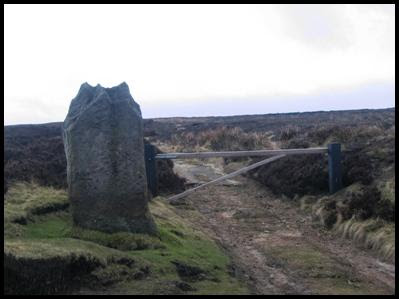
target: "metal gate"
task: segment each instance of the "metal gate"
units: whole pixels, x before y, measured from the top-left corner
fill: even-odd
[[[233,177],[284,157],[288,155],[307,154],[328,154],[329,192],[334,193],[342,188],[341,153],[341,144],[338,143],[328,144],[328,147],[313,148],[295,149],[264,150],[244,151],[203,152],[189,153],[168,153],[156,154],[155,147],[150,144],[145,144],[145,156],[146,168],[148,187],[154,197],[158,194],[158,187],[156,167],[156,159],[174,159],[197,158],[226,157],[236,157],[273,156],[273,157],[260,161],[201,185],[185,191],[181,193],[168,198],[168,200],[175,200],[188,195],[200,189],[205,187]]]

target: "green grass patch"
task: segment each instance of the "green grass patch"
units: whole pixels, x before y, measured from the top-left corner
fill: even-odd
[[[23,237],[27,239],[46,239],[59,238],[70,237],[71,234],[72,220],[68,212],[60,212],[34,218],[34,222],[30,222],[29,224],[25,226]]]

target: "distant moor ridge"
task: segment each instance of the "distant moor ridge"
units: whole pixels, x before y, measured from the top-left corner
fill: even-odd
[[[207,117],[143,119],[144,137],[149,141],[166,141],[189,133],[201,132],[222,127],[233,128],[237,127],[244,132],[268,132],[273,140],[286,139],[286,147],[290,148],[299,147],[309,147],[309,139],[320,145],[331,135],[344,135],[337,136],[336,140],[350,137],[350,133],[360,127],[369,128],[363,131],[363,137],[350,139],[352,147],[367,138],[364,131],[372,137],[377,137],[395,126],[395,108],[388,109],[335,111],[254,115],[231,116],[221,117]],[[5,143],[4,162],[4,191],[5,193],[10,182],[19,180],[26,181],[34,180],[43,185],[66,188],[66,162],[61,133],[62,121],[53,123],[28,125],[14,125],[4,126],[4,139]],[[174,192],[183,190],[183,180],[174,175],[172,170],[173,166],[172,161],[158,160],[158,168],[162,170],[158,174],[161,191]],[[394,136],[388,137],[388,144],[394,143]],[[395,160],[391,152],[388,159]],[[384,146],[380,139],[377,144]]]

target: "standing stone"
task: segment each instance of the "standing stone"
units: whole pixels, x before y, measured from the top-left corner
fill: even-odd
[[[63,124],[63,139],[67,162],[67,174],[69,198],[71,205],[74,224],[81,227],[110,233],[124,231],[136,233],[146,233],[155,234],[157,230],[148,208],[147,182],[145,168],[141,109],[130,94],[128,85],[124,83],[112,88],[105,88],[99,85],[94,87],[84,83],[80,88],[78,94],[72,101],[66,118]]]

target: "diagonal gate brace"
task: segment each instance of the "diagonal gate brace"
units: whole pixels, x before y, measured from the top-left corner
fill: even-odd
[[[281,158],[287,155],[283,154],[282,154],[255,163],[226,175],[220,177],[212,181],[205,183],[201,185],[185,191],[179,194],[172,196],[167,199],[169,201],[173,201],[184,197],[194,192],[207,186],[209,186],[215,184],[224,180],[229,179],[258,167],[264,165]]]

